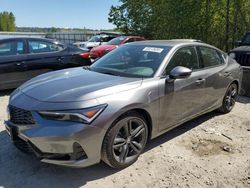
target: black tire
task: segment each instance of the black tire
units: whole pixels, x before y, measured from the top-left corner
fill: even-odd
[[[233,108],[237,99],[238,95],[238,86],[234,83],[232,83],[228,88],[225,94],[222,105],[218,110],[222,113],[226,114],[227,113],[231,112],[231,111]]]
[[[123,115],[114,122],[111,127],[107,132],[104,139],[102,147],[102,160],[107,164],[113,168],[125,168],[129,166],[135,162],[143,151],[147,141],[148,135],[148,128],[145,120],[143,116],[136,112],[132,111]]]

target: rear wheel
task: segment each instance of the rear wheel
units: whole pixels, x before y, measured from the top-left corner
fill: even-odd
[[[104,139],[102,149],[102,160],[106,163],[113,168],[124,168],[130,165],[136,161],[143,150],[147,141],[148,131],[147,125],[145,119],[139,114],[135,112],[131,112],[119,118],[108,131]]]
[[[220,112],[225,113],[229,113],[233,108],[237,99],[238,93],[238,88],[236,84],[234,83],[232,84],[231,84],[227,90],[227,91],[224,97],[222,106],[219,109]]]

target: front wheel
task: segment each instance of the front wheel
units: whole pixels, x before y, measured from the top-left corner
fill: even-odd
[[[113,168],[124,168],[134,163],[142,152],[144,148],[147,141],[148,134],[148,130],[146,122],[144,118],[139,114],[135,112],[130,113],[126,114],[119,118],[112,126],[108,131],[104,139],[102,149],[102,160],[106,163]]]
[[[238,88],[236,84],[234,83],[232,84],[231,84],[227,90],[227,91],[224,97],[222,105],[219,109],[220,112],[225,113],[229,113],[233,108],[235,104],[238,94]]]

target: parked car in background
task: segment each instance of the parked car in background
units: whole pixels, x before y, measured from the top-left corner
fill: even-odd
[[[84,42],[78,42],[74,43],[75,46],[82,49],[82,48],[86,48],[90,50],[94,47],[104,44],[108,42],[114,38],[116,37],[112,35],[108,35],[104,34],[105,35],[96,35],[90,38],[88,41]]]
[[[90,60],[85,58],[86,54],[86,51],[77,48],[73,46],[69,46],[65,45],[53,40],[38,38],[6,38],[0,40],[0,90],[16,88],[26,81],[40,74],[50,71],[68,68],[73,67],[77,67],[91,64],[90,63]]]
[[[247,66],[250,67],[250,32],[249,32],[247,33],[246,33],[244,37],[243,37],[241,41],[237,41],[236,44],[237,47],[230,51],[229,54],[232,58],[234,58],[237,62],[243,66]]]
[[[244,36],[241,41],[237,41],[236,44],[236,48],[232,49],[229,53],[229,56],[235,59],[243,68],[243,72],[242,89],[241,94],[245,95],[250,97],[250,32],[247,32]]]
[[[143,151],[148,140],[156,137],[183,123],[208,112],[218,109],[223,113],[228,113],[233,109],[241,84],[242,70],[239,64],[225,53],[215,47],[202,43],[189,40],[151,41],[136,42],[121,46],[98,60],[89,67],[68,69],[45,74],[37,77],[24,84],[11,94],[8,107],[10,119],[6,122],[6,129],[16,146],[23,151],[35,153],[41,161],[54,164],[75,167],[84,167],[98,163],[102,160],[113,168],[124,168],[134,163]]]
[[[124,44],[137,41],[142,41],[146,39],[144,37],[136,36],[121,36],[113,39],[106,44],[96,47],[92,48],[92,50],[90,52],[90,57],[92,61],[96,59],[97,58],[99,58],[116,48]]]

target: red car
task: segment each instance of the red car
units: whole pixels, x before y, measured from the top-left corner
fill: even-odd
[[[136,36],[119,36],[121,37],[117,37],[109,41],[107,44],[96,47],[93,48],[90,52],[90,56],[91,60],[93,60],[97,58],[99,58],[103,56],[114,49],[120,46],[121,45],[132,42],[145,40],[145,38],[144,37]]]

